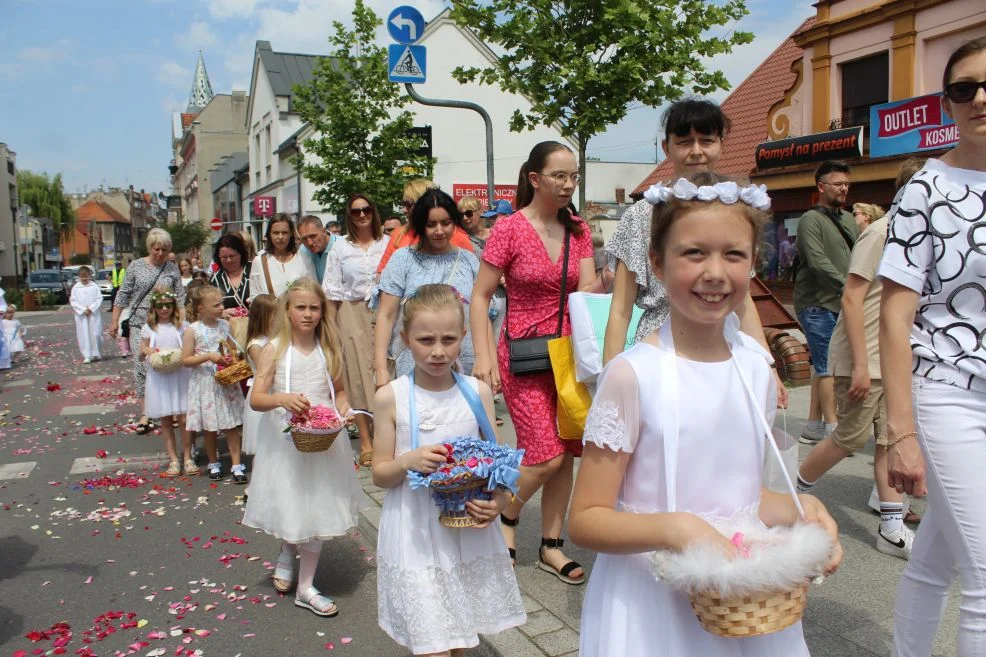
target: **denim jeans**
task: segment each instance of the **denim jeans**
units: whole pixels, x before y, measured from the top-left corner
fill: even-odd
[[[810,306],[797,313],[797,317],[805,334],[809,351],[811,356],[813,369],[818,376],[828,376],[828,354],[830,340],[839,314],[820,307]]]

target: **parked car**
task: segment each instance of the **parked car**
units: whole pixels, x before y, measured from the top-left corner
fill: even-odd
[[[113,287],[112,286],[111,269],[100,269],[97,273],[95,279],[100,289],[100,291],[104,299],[111,299]]]
[[[65,279],[61,271],[54,269],[39,269],[29,273],[28,278],[28,289],[32,291],[47,291],[53,294],[57,303],[66,303],[69,295],[70,284],[66,284]]]

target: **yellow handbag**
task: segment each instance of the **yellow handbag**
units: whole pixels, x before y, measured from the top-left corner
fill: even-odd
[[[577,381],[575,361],[572,341],[570,335],[548,340],[548,348],[557,394],[557,424],[560,438],[567,440],[582,440],[587,414],[593,400],[585,385]]]

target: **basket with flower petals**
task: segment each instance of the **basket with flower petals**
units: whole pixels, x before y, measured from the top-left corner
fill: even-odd
[[[447,452],[446,461],[436,472],[426,475],[413,471],[407,472],[411,489],[428,487],[439,509],[439,520],[442,525],[452,528],[463,528],[477,525],[481,522],[468,513],[465,505],[472,500],[489,500],[497,487],[503,487],[516,493],[520,464],[524,451],[515,449],[478,437],[459,437],[443,443]]]
[[[155,351],[148,356],[148,363],[153,370],[162,374],[176,371],[182,367],[182,360],[181,349],[163,349]]]
[[[328,450],[345,425],[344,421],[334,409],[324,405],[314,405],[304,415],[292,414],[283,432],[289,432],[295,447],[299,452],[310,453],[320,452]]]

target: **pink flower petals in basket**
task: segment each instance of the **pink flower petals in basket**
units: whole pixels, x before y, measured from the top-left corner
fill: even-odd
[[[298,451],[310,453],[325,451],[329,449],[340,431],[344,428],[344,422],[336,410],[324,405],[315,405],[309,409],[306,415],[292,414],[284,431],[290,433],[295,446]]]

